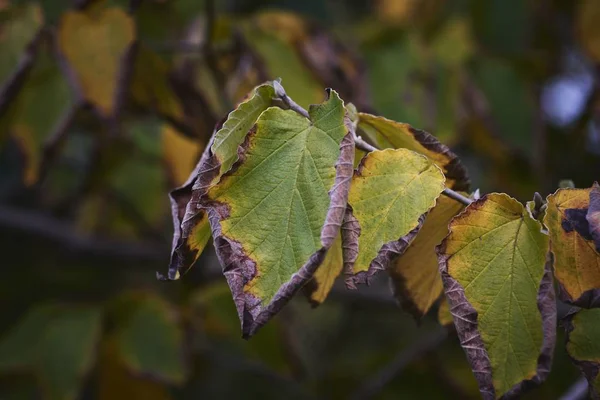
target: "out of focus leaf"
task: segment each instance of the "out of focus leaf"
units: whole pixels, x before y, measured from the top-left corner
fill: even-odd
[[[59,48],[67,60],[76,77],[81,93],[85,99],[92,103],[104,117],[111,117],[115,112],[115,102],[123,72],[123,59],[135,39],[135,24],[133,20],[123,9],[115,7],[98,10],[90,10],[89,12],[71,11],[64,13],[59,24],[57,37]]]
[[[563,300],[584,307],[591,307],[600,305],[600,253],[595,246],[586,216],[590,202],[590,195],[592,188],[586,189],[560,189],[547,197],[547,208],[544,223],[547,227],[551,238],[551,250],[554,256],[554,266],[555,276],[560,288],[559,293]]]
[[[42,26],[44,21],[42,11],[38,4],[34,2],[30,2],[19,6],[10,6],[6,9],[0,11],[0,55],[0,87],[6,84],[6,80],[14,73],[27,47],[32,41]]]
[[[446,146],[440,142],[432,135],[424,131],[414,128],[408,124],[396,122],[385,118],[363,113],[359,113],[359,122],[358,127],[362,130],[373,140],[377,143],[380,148],[405,148],[417,152],[426,156],[442,169],[447,180],[448,187],[458,190],[468,190],[469,186],[469,179],[466,170],[456,155]]]
[[[132,97],[140,104],[155,110],[162,115],[179,122],[183,122],[183,108],[180,100],[170,85],[168,75],[170,71],[167,63],[157,54],[153,52],[146,47],[140,45],[135,58],[131,86]]]
[[[565,323],[568,337],[566,346],[568,354],[588,380],[589,386],[590,398],[597,399],[600,395],[600,342],[598,339],[600,336],[600,309],[583,309],[575,313],[567,316]]]
[[[450,223],[450,233],[438,248],[440,268],[446,296],[450,304],[457,332],[479,384],[483,398],[498,398],[502,396],[517,396],[527,387],[526,380],[538,384],[545,380],[549,372],[555,341],[556,309],[550,267],[547,263],[548,238],[542,231],[542,225],[531,217],[522,204],[505,194],[492,193],[483,197],[470,205]]]
[[[475,44],[473,40],[468,20],[464,19],[450,19],[444,25],[441,30],[437,34],[432,44],[432,49],[435,54],[437,59],[444,65],[451,67],[459,67],[465,63],[473,54],[475,50]]]
[[[438,268],[438,260],[435,249],[448,233],[448,225],[453,217],[459,213],[464,207],[462,204],[445,196],[439,196],[434,208],[427,214],[424,224],[414,240],[402,256],[394,261],[389,271],[391,277],[392,289],[397,299],[402,305],[404,309],[411,312],[417,318],[424,316],[442,293],[443,288]]]
[[[100,353],[98,365],[98,400],[130,400],[134,399],[155,400],[167,400],[172,399],[165,385],[147,378],[143,378],[135,375],[130,372],[122,359],[115,338],[106,338],[100,349]]]
[[[600,18],[600,4],[594,0],[583,0],[578,3],[576,19],[576,26],[579,39],[585,50],[592,59],[597,62],[600,62],[600,25],[597,23]]]
[[[183,185],[193,170],[196,163],[203,149],[201,144],[184,136],[170,125],[165,124],[161,130],[161,137],[163,153],[163,157],[172,177],[172,181],[175,186],[179,186]]]
[[[101,310],[97,308],[70,308],[59,306],[43,306],[32,309],[3,340],[0,345],[0,368],[5,371],[18,370],[34,373],[42,389],[48,399],[75,399],[83,379],[92,366],[95,348],[100,334]]]
[[[484,48],[491,52],[495,52],[503,55],[514,56],[523,55],[530,44],[531,27],[532,27],[530,14],[533,10],[533,4],[519,0],[490,0],[483,2],[474,1],[470,2],[472,9],[471,21],[473,21],[475,30],[475,36]]]
[[[453,319],[452,314],[450,311],[450,306],[444,295],[444,297],[441,300],[440,305],[438,309],[438,321],[441,325],[445,326],[450,325],[453,323]]]
[[[183,357],[183,331],[170,305],[160,298],[153,296],[142,296],[139,298],[125,299],[126,315],[120,319],[115,332],[116,345],[124,364],[132,373],[170,383],[181,384],[187,375]]]
[[[348,207],[342,232],[344,253],[345,273],[351,275],[346,282],[352,287],[355,283],[368,282],[369,278],[378,271],[386,269],[394,257],[403,254],[422,226],[425,214],[434,206],[436,200],[444,188],[445,179],[441,170],[427,157],[407,149],[387,149],[367,154],[355,172],[349,194]]]
[[[216,250],[223,265],[227,265],[227,278],[233,293],[245,336],[249,336],[270,319],[313,275],[334,240],[342,221],[344,205],[346,201],[353,154],[352,139],[344,123],[345,108],[336,91],[331,91],[328,101],[310,107],[308,119],[290,110],[271,107],[263,112],[243,148],[238,168],[224,175],[220,182],[208,190],[206,204],[210,215],[216,218],[211,223]]]
[[[69,111],[74,105],[74,100],[68,83],[60,69],[48,43],[44,43],[39,50],[36,61],[23,86],[9,107],[4,121],[10,134],[16,138],[26,158],[26,166],[24,176],[25,184],[34,184],[38,177],[43,145],[48,138],[63,121]]]

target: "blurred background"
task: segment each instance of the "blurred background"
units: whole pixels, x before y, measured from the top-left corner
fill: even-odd
[[[186,181],[215,126],[254,85],[280,76],[289,95],[303,106],[323,100],[325,87],[332,87],[356,107],[430,131],[457,152],[470,171],[473,190],[506,192],[523,201],[553,192],[562,178],[586,188],[600,177],[600,0],[303,0],[226,0],[80,0],[0,1],[0,349],[0,399],[86,399],[317,398],[479,398],[478,388],[455,335],[438,323],[436,309],[418,322],[396,305],[383,275],[372,286],[351,292],[337,284],[325,303],[313,310],[301,294],[251,340],[243,341],[234,305],[212,248],[208,248],[183,280],[167,283],[156,281],[155,271],[167,271],[172,231],[167,192]],[[564,336],[559,328],[554,368],[547,382],[524,397],[554,400],[566,392],[580,377],[564,352]]]

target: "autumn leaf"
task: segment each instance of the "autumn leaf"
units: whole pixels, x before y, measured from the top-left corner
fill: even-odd
[[[538,384],[544,380],[549,372],[555,340],[556,311],[550,266],[547,262],[548,238],[542,231],[542,225],[529,214],[522,204],[505,194],[492,193],[469,205],[464,212],[453,219],[450,225],[450,233],[438,248],[440,267],[444,287],[459,338],[479,384],[482,396],[487,399],[516,396],[533,384]]]
[[[587,379],[589,384],[590,399],[600,399],[600,342],[598,339],[600,336],[600,309],[582,309],[577,312],[569,314],[563,321],[567,332],[567,341],[566,345],[567,351],[570,357]]]
[[[344,123],[345,110],[342,101],[334,90],[326,102],[309,107],[309,120],[293,111],[272,107],[262,113],[254,129],[248,134],[243,146],[239,166],[224,175],[218,183],[208,190],[206,201],[216,249],[235,300],[244,336],[250,336],[273,316],[313,275],[333,243],[342,221],[352,167],[353,150],[352,139]]]
[[[600,61],[600,28],[597,22],[600,17],[600,7],[597,1],[593,0],[584,0],[578,3],[576,18],[576,26],[579,39],[583,47],[592,59],[596,61]]]
[[[192,172],[199,158],[202,153],[203,147],[198,141],[190,139],[168,124],[164,124],[161,130],[161,137],[163,157],[169,171],[171,179],[175,186],[180,186],[184,184]]]
[[[341,235],[338,233],[335,240],[332,245],[328,250],[322,263],[315,273],[312,280],[305,287],[311,303],[316,306],[324,302],[329,294],[334,284],[336,279],[341,273],[343,269],[343,255]]]
[[[559,289],[559,294],[562,300],[583,307],[594,307],[600,305],[600,254],[595,246],[586,215],[588,211],[592,189],[570,189],[566,188],[557,190],[554,194],[547,196],[547,208],[544,223],[548,229],[551,241],[551,250],[554,257],[554,270]]]
[[[135,24],[133,20],[123,9],[116,7],[111,7],[91,12],[69,11],[64,13],[59,25],[57,38],[59,48],[69,64],[77,80],[82,96],[96,107],[100,114],[105,117],[111,117],[115,112],[115,103],[124,71],[122,67],[122,61],[135,39]]]
[[[392,291],[402,307],[418,319],[424,316],[441,295],[443,290],[443,286],[439,272],[437,255],[434,248],[440,244],[448,232],[448,225],[453,217],[459,213],[464,207],[462,204],[445,196],[439,196],[436,205],[427,215],[423,225],[416,237],[402,256],[395,260],[389,270],[391,278]]]
[[[445,299],[447,298],[443,297],[440,302],[440,304],[438,310],[438,316],[437,314],[439,325],[445,326],[453,324],[454,320],[451,312],[449,302]]]
[[[396,122],[383,117],[376,116],[365,113],[358,113],[359,120],[358,127],[381,148],[405,148],[424,155],[431,159],[436,165],[442,169],[446,177],[448,187],[457,190],[468,190],[470,184],[466,169],[455,154],[446,146],[440,142],[432,135],[424,131],[416,129],[408,124]]]
[[[247,134],[263,111],[271,105],[274,94],[273,83],[269,82],[257,87],[249,94],[246,100],[239,104],[237,108],[231,112],[221,126],[219,126],[207,146],[200,160],[186,182],[180,187],[170,192],[170,198],[174,231],[171,259],[167,277],[157,273],[159,279],[177,280],[188,271],[199,257],[210,238],[210,227],[206,213],[198,207],[199,199],[206,194],[207,190],[220,180],[221,176],[231,168],[238,159],[238,148],[243,142]]]
[[[596,181],[590,191],[589,204],[588,213],[587,211],[586,218],[589,226],[589,230],[595,245],[597,253],[600,253],[600,185]]]
[[[425,214],[435,205],[435,201],[444,189],[444,176],[439,168],[426,157],[406,149],[387,149],[380,151],[373,151],[364,157],[354,175],[349,195],[349,207],[346,214],[346,222],[343,231],[345,273],[348,275],[347,285],[352,288],[358,283],[368,282],[369,278],[378,271],[386,269],[394,257],[404,252],[422,226]]]

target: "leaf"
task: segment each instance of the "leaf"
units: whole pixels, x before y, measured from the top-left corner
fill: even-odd
[[[254,129],[248,135],[244,143],[239,165],[223,177],[220,182],[208,191],[206,201],[216,249],[235,300],[244,336],[248,337],[271,318],[311,277],[322,262],[328,248],[332,245],[342,220],[352,168],[353,150],[352,139],[344,123],[345,110],[342,101],[335,91],[330,91],[329,99],[320,105],[310,106],[310,120],[291,111],[272,107],[262,113]]]
[[[558,189],[554,194],[547,196],[547,208],[544,223],[548,229],[551,241],[551,250],[554,257],[554,271],[559,289],[559,295],[563,301],[587,308],[600,306],[600,254],[595,247],[586,216],[588,210],[592,189],[565,189]]]
[[[7,129],[17,140],[26,158],[26,164],[24,174],[24,182],[29,185],[37,182],[44,144],[53,133],[60,129],[69,117],[74,104],[74,100],[68,83],[61,71],[48,43],[40,47],[36,61],[16,97],[10,104],[3,122],[7,124]]]
[[[183,361],[183,331],[176,320],[170,307],[165,301],[158,297],[145,296],[126,303],[129,308],[128,314],[117,328],[115,338],[120,355],[126,367],[132,372],[139,375],[154,378],[168,383],[181,384],[185,378],[185,367]]]
[[[576,15],[576,24],[578,37],[583,47],[590,57],[596,62],[600,61],[600,28],[597,22],[600,17],[600,7],[595,0],[584,0],[578,3]]]
[[[113,337],[106,338],[101,347],[99,360],[97,382],[97,395],[99,400],[127,400],[134,399],[157,400],[167,400],[171,399],[168,389],[161,383],[135,376],[128,371],[119,353],[116,342]]]
[[[464,208],[462,204],[446,196],[439,196],[436,205],[428,214],[422,227],[414,240],[408,247],[404,254],[393,262],[389,270],[391,278],[392,291],[405,310],[409,311],[414,317],[418,319],[425,315],[443,292],[443,286],[439,272],[437,255],[434,248],[444,239],[448,232],[448,225],[452,219],[456,215]]]
[[[359,113],[359,122],[358,127],[366,133],[379,147],[386,148],[405,148],[417,152],[426,156],[432,160],[436,165],[442,169],[446,177],[448,187],[458,190],[468,190],[470,185],[469,179],[465,168],[456,155],[446,146],[440,142],[432,135],[424,131],[416,129],[407,124],[396,122],[383,117],[380,117],[365,113]]]
[[[29,45],[34,39],[44,22],[44,17],[41,9],[39,5],[34,3],[27,3],[20,6],[9,6],[9,9],[0,11],[0,53],[2,56],[0,59],[0,87],[4,88],[7,80],[15,73],[19,63],[23,58],[25,51]]]
[[[588,211],[586,215],[586,219],[588,223],[589,227],[589,231],[593,239],[596,249],[596,251],[600,253],[600,185],[596,181],[590,190],[589,201],[589,206]]]
[[[3,339],[0,345],[0,370],[7,372],[17,370],[35,373],[47,398],[52,399],[75,399],[85,376],[92,366],[95,346],[100,334],[101,310],[93,307],[81,308],[71,308],[54,305],[43,305],[31,309]]]
[[[170,192],[170,198],[174,230],[174,234],[170,264],[167,277],[157,273],[159,279],[177,280],[191,268],[202,252],[210,237],[210,227],[206,213],[198,208],[198,201],[212,185],[219,181],[223,173],[227,172],[238,159],[238,148],[243,142],[247,134],[263,111],[267,109],[271,104],[274,93],[273,85],[269,82],[255,88],[241,104],[229,114],[227,119],[217,130],[204,152],[200,160],[184,185]]]
[[[570,314],[565,318],[564,322],[567,334],[567,341],[566,345],[567,351],[571,359],[578,367],[587,379],[589,384],[590,398],[595,399],[600,398],[600,343],[597,338],[600,337],[600,309],[582,309],[577,312]]]
[[[140,104],[149,108],[154,109],[164,116],[176,121],[183,123],[184,115],[183,105],[175,92],[171,86],[169,80],[170,67],[158,54],[143,46],[139,46],[135,59],[132,75],[131,88],[131,92],[133,99]]]
[[[57,38],[59,47],[68,62],[77,80],[82,96],[93,104],[102,116],[109,117],[115,113],[115,103],[122,78],[122,61],[135,39],[135,22],[123,9],[116,7],[87,12],[69,11],[64,13],[59,25]]]
[[[429,159],[408,149],[387,149],[369,153],[363,159],[353,176],[343,232],[345,273],[349,276],[346,283],[350,287],[354,287],[356,283],[365,283],[376,272],[387,268],[394,257],[404,252],[423,224],[424,216],[435,204],[436,200],[444,188],[444,176],[439,168]]]
[[[168,124],[164,124],[161,130],[161,135],[163,158],[170,173],[171,179],[177,186],[183,185],[193,170],[196,163],[203,150],[203,146],[195,140],[190,139]]]
[[[548,238],[541,230],[541,224],[533,218],[519,202],[505,194],[492,193],[471,204],[450,223],[450,233],[438,248],[440,271],[458,335],[478,382],[482,396],[487,399],[517,396],[529,387],[543,381],[549,372],[555,341],[556,311],[550,266],[547,262]]]
[[[313,306],[316,306],[324,302],[329,294],[334,284],[336,279],[341,273],[343,269],[343,255],[341,235],[338,233],[335,240],[332,245],[328,250],[322,263],[315,273],[312,280],[306,285],[306,291]]]
[[[440,305],[438,309],[438,322],[443,326],[451,325],[454,322],[452,314],[450,310],[450,306],[448,302],[444,296],[441,300]]]

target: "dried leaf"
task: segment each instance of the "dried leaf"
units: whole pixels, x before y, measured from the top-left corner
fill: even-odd
[[[505,194],[492,193],[471,204],[450,223],[450,233],[438,248],[440,267],[444,287],[459,338],[479,384],[482,396],[486,399],[517,396],[528,388],[543,381],[549,373],[555,341],[556,310],[548,252],[548,237],[543,233],[541,224],[532,218],[522,204]]]
[[[419,154],[406,149],[386,150],[370,152],[364,157],[354,175],[349,196],[349,206],[346,213],[343,235],[345,272],[348,274],[347,285],[353,287],[358,283],[368,282],[369,278],[378,271],[386,269],[394,257],[403,253],[421,227],[426,213],[435,205],[435,201],[444,189],[444,176],[439,168],[430,160]]]
[[[595,246],[588,222],[586,218],[590,204],[591,187],[587,189],[560,189],[547,197],[547,208],[544,223],[548,229],[551,241],[551,248],[554,258],[554,273],[559,285],[559,294],[562,300],[583,307],[595,307],[600,306],[600,254]]]
[[[600,185],[596,181],[590,190],[589,205],[588,211],[586,217],[589,226],[589,230],[595,245],[596,251],[600,253]]]

